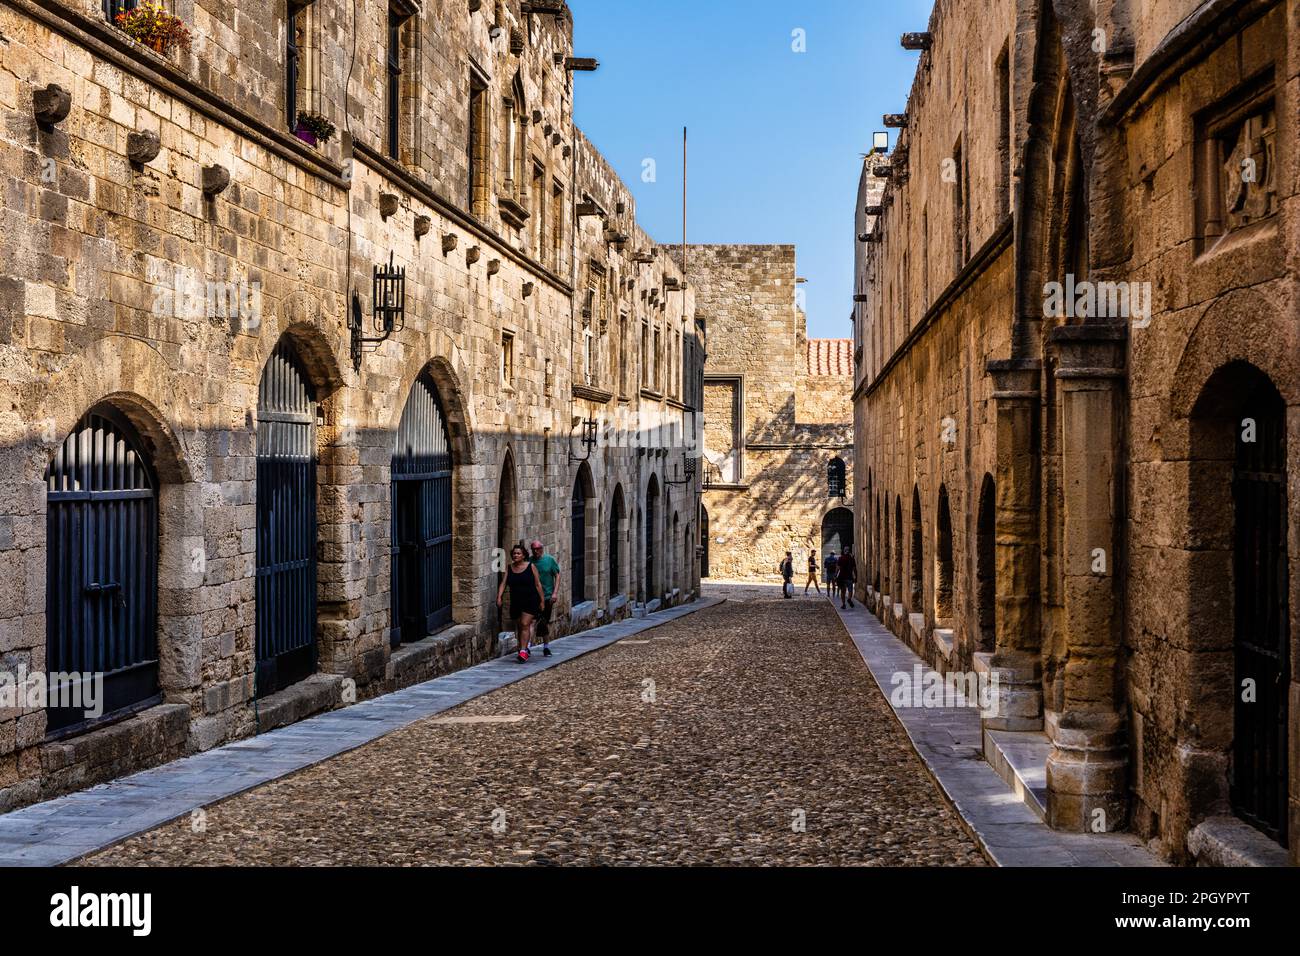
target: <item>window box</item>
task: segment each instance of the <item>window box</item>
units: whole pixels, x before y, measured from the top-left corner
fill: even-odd
[[[163,56],[167,56],[177,47],[189,48],[191,43],[190,32],[184,21],[166,11],[160,3],[146,3],[117,13],[113,18],[114,25],[136,42]]]

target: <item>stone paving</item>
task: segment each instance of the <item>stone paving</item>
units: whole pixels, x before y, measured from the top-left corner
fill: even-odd
[[[486,693],[715,604],[719,599],[709,598],[639,619],[629,619],[555,641],[551,659],[536,656],[528,665],[519,665],[511,658],[498,659],[343,709],[79,792],[0,815],[0,866],[54,865],[72,860],[179,817],[191,822],[191,813],[210,803],[243,792],[368,743],[423,718],[442,713]]]
[[[376,741],[205,808],[202,827],[187,817],[126,840],[84,861],[95,865],[652,864],[986,865],[986,859],[932,781],[826,600],[782,601],[778,590],[714,592],[732,599],[646,632],[390,732]]]

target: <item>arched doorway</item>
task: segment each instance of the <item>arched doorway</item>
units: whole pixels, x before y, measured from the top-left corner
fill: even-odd
[[[852,511],[846,508],[836,508],[827,513],[823,518],[821,528],[821,562],[824,569],[826,560],[831,554],[840,555],[845,547],[852,547],[854,539],[854,516]]]
[[[513,547],[519,543],[515,533],[515,504],[516,500],[515,473],[512,453],[507,449],[499,480],[497,504],[497,545],[498,553],[494,561],[495,569],[498,573],[498,581],[503,578],[510,560],[510,553]],[[509,595],[508,588],[503,598],[503,605],[501,611],[501,621],[510,620]]]
[[[977,526],[976,569],[977,615],[979,650],[989,652],[995,649],[996,635],[996,487],[992,475],[986,474],[983,481],[980,497]]]
[[[157,618],[158,551],[158,479],[137,432],[115,408],[103,404],[84,416],[52,457],[45,475],[47,493],[46,674],[63,676],[48,689],[47,732],[61,731],[85,723],[95,690],[84,686],[80,675],[103,674],[102,713],[109,716],[159,701]]]
[[[257,413],[256,602],[256,695],[266,696],[302,680],[316,671],[317,499],[316,398],[300,360],[292,345],[282,340],[269,358],[261,376]]]
[[[661,597],[662,591],[659,584],[656,548],[658,533],[659,486],[656,475],[651,475],[647,489],[645,513],[645,582],[647,603]]]
[[[1192,484],[1189,496],[1190,527],[1207,571],[1232,583],[1230,608],[1217,601],[1202,609],[1203,624],[1233,634],[1232,659],[1216,662],[1235,676],[1231,694],[1233,739],[1229,755],[1229,800],[1236,815],[1284,845],[1288,844],[1288,694],[1291,675],[1285,403],[1270,379],[1252,364],[1237,361],[1214,372],[1204,388],[1191,415]],[[1207,712],[1196,716],[1206,723],[1229,716]],[[1226,535],[1221,515],[1231,514],[1231,535]]]
[[[935,618],[937,622],[948,622],[952,619],[954,611],[954,580],[955,576],[953,534],[949,498],[946,486],[940,486],[936,518],[935,562],[934,566],[935,578]]]
[[[588,562],[588,533],[587,518],[588,502],[593,496],[593,484],[590,467],[584,462],[579,468],[572,491],[571,500],[571,566],[570,570],[572,607],[586,602],[591,596],[587,578],[588,570],[595,562]],[[599,523],[599,515],[594,522]]]
[[[919,487],[914,486],[911,522],[910,549],[909,603],[908,608],[909,612],[920,613],[923,593],[923,548],[922,515]]]
[[[434,381],[425,373],[413,385],[399,424],[392,460],[392,538],[391,542],[393,626],[391,636],[393,646],[420,640],[452,622],[452,501],[453,457],[444,411]]]
[[[701,578],[707,578],[711,576],[709,564],[710,534],[710,518],[707,509],[701,505],[700,514],[700,544],[702,552],[701,559]]]
[[[611,505],[608,534],[609,589],[611,597],[625,592],[622,578],[622,550],[626,512],[622,486],[616,485]]]

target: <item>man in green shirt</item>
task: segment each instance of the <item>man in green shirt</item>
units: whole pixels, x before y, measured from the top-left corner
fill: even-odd
[[[536,569],[543,588],[544,596],[544,606],[537,625],[537,635],[543,639],[543,657],[551,656],[549,645],[550,622],[555,601],[555,595],[561,572],[560,566],[553,556],[545,553],[544,544],[539,540],[535,540],[531,543],[532,555],[532,563]]]

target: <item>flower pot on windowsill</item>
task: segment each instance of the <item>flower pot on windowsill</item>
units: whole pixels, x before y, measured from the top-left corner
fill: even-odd
[[[293,131],[294,135],[304,142],[313,147],[322,146],[332,138],[336,130],[335,126],[327,118],[320,114],[303,111],[298,114]]]

